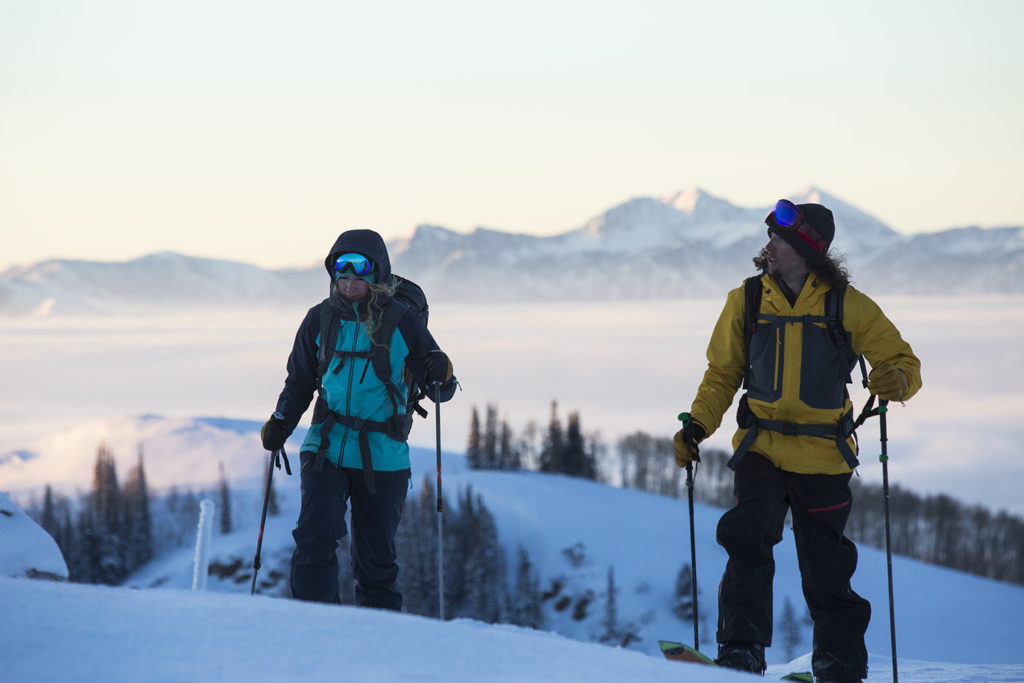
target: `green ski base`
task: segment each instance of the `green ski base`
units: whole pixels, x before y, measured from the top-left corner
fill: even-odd
[[[717,666],[714,660],[691,647],[679,642],[659,640],[659,645],[662,653],[667,659],[675,661],[682,661],[712,666]],[[813,683],[813,675],[809,672],[794,672],[782,676],[780,680],[787,681],[794,681],[806,683]]]

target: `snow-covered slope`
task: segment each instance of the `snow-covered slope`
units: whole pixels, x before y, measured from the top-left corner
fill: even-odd
[[[395,271],[422,284],[434,300],[464,301],[611,300],[719,296],[751,272],[750,260],[766,242],[764,220],[771,207],[742,208],[694,187],[665,197],[637,197],[608,209],[577,228],[555,236],[542,237],[478,228],[465,234],[430,225],[419,226],[410,236],[392,241],[389,246]],[[328,289],[318,254],[311,254],[309,269],[265,270],[248,264],[199,258],[164,252],[121,263],[53,260],[0,272],[0,315],[125,314],[201,308],[300,306],[323,297]],[[837,226],[834,250],[846,255],[856,283],[870,283],[873,292],[935,294],[1024,293],[1024,281],[1018,276],[1024,264],[1024,228],[962,228],[905,237],[853,205],[812,186],[791,196],[795,202],[821,202],[834,210]]]
[[[11,577],[43,578],[57,580],[66,580],[68,576],[68,568],[54,539],[29,517],[4,493],[0,491],[0,564],[0,576]]]
[[[304,681],[308,683],[350,681],[548,682],[699,681],[703,683],[739,683],[772,679],[791,669],[808,669],[807,655],[789,664],[770,666],[765,679],[721,669],[664,661],[661,656],[579,642],[549,633],[464,621],[441,623],[427,618],[266,598],[172,590],[144,591],[0,578],[0,634],[0,660],[5,681],[195,682],[199,683]],[[964,664],[900,659],[899,676],[904,683],[1005,683],[1024,680],[1024,665]],[[892,681],[888,657],[871,654],[869,683]]]
[[[567,598],[567,609],[556,609],[556,598],[544,603],[548,628],[576,640],[591,640],[601,633],[609,567],[614,570],[619,624],[632,623],[641,639],[629,648],[653,656],[658,638],[690,640],[693,627],[670,614],[676,573],[689,556],[686,502],[561,476],[467,470],[463,456],[446,452],[443,465],[444,489],[454,502],[457,492],[471,486],[497,518],[500,540],[511,551],[522,545],[530,554],[544,590],[561,583],[557,596]],[[899,652],[904,659],[1003,666],[1021,663],[1019,614],[1024,610],[1024,589],[896,557],[894,564]],[[147,452],[174,459],[190,451],[211,461],[223,456],[228,474],[265,467],[265,461],[249,448],[259,426],[253,423],[196,419],[190,429],[186,420],[167,420],[162,430],[156,427],[161,418],[138,418],[138,432],[147,434]],[[232,480],[232,514],[237,528],[231,534],[214,536],[211,558],[221,567],[236,568],[210,580],[211,592],[246,593],[258,526],[261,491],[257,483]],[[274,475],[282,514],[268,519],[264,538],[261,592],[279,595],[291,548],[290,534],[298,508],[298,478]],[[874,604],[874,617],[867,637],[873,665],[883,672],[889,647],[885,554],[862,545],[854,587]],[[714,594],[726,558],[714,540],[714,529],[722,510],[700,504],[696,507],[697,559],[704,646],[713,638],[716,609]],[[192,549],[186,548],[153,561],[128,579],[129,586],[179,591],[192,586]],[[803,609],[795,554],[789,532],[777,549],[776,616],[788,600],[801,616]],[[413,497],[434,467],[434,451],[414,448]],[[787,661],[779,643],[768,652],[772,666],[780,669]],[[797,653],[810,651],[810,635],[806,627]],[[585,600],[590,602],[579,620],[572,615]],[[118,439],[129,440],[131,431],[124,422]],[[446,637],[429,629],[415,638]],[[203,433],[209,444],[190,440],[195,433]],[[42,457],[59,470],[56,454]],[[128,448],[124,461],[134,464],[134,449]],[[147,454],[147,477],[156,464]],[[87,440],[76,452],[95,447]]]

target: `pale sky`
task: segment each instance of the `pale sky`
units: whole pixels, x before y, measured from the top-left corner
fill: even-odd
[[[390,239],[426,222],[465,232],[476,226],[538,234],[563,232],[634,196],[662,196],[694,185],[741,206],[766,206],[811,184],[842,198],[906,233],[969,225],[1024,225],[1024,3],[1013,0],[819,2],[586,0],[328,2],[77,0],[0,1],[0,269],[52,257],[121,260],[165,249],[274,267],[316,263],[342,229],[372,227]]]

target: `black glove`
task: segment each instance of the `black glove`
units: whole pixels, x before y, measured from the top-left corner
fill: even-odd
[[[430,353],[427,357],[425,363],[425,376],[427,383],[444,382],[451,378],[453,374],[453,369],[450,361],[448,357],[444,352],[437,350]]]
[[[282,449],[285,444],[288,434],[285,428],[283,415],[275,412],[261,429],[261,438],[264,448],[269,451],[276,451]]]

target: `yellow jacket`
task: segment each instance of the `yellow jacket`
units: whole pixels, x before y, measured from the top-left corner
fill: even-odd
[[[853,406],[844,391],[822,398],[847,378],[847,367],[839,367],[833,346],[823,344],[825,324],[787,321],[775,325],[762,321],[751,345],[751,363],[759,369],[758,388],[750,387],[748,401],[751,411],[761,419],[800,424],[836,424]],[[743,335],[745,297],[742,285],[730,292],[707,349],[708,367],[691,408],[691,416],[711,434],[717,430],[743,380],[747,359]],[[843,309],[843,324],[850,336],[854,353],[863,354],[873,368],[888,361],[904,372],[909,385],[903,401],[914,395],[921,387],[920,360],[875,302],[852,286],[847,287]],[[833,439],[801,435],[792,435],[761,429],[749,450],[762,454],[783,470],[807,474],[839,474],[851,471]],[[831,288],[810,274],[792,307],[774,279],[763,274],[760,314],[784,316],[825,315],[825,293]],[[748,430],[740,427],[733,436],[733,449],[737,448]],[[846,442],[856,452],[852,436]],[[820,329],[804,330],[806,324]]]

